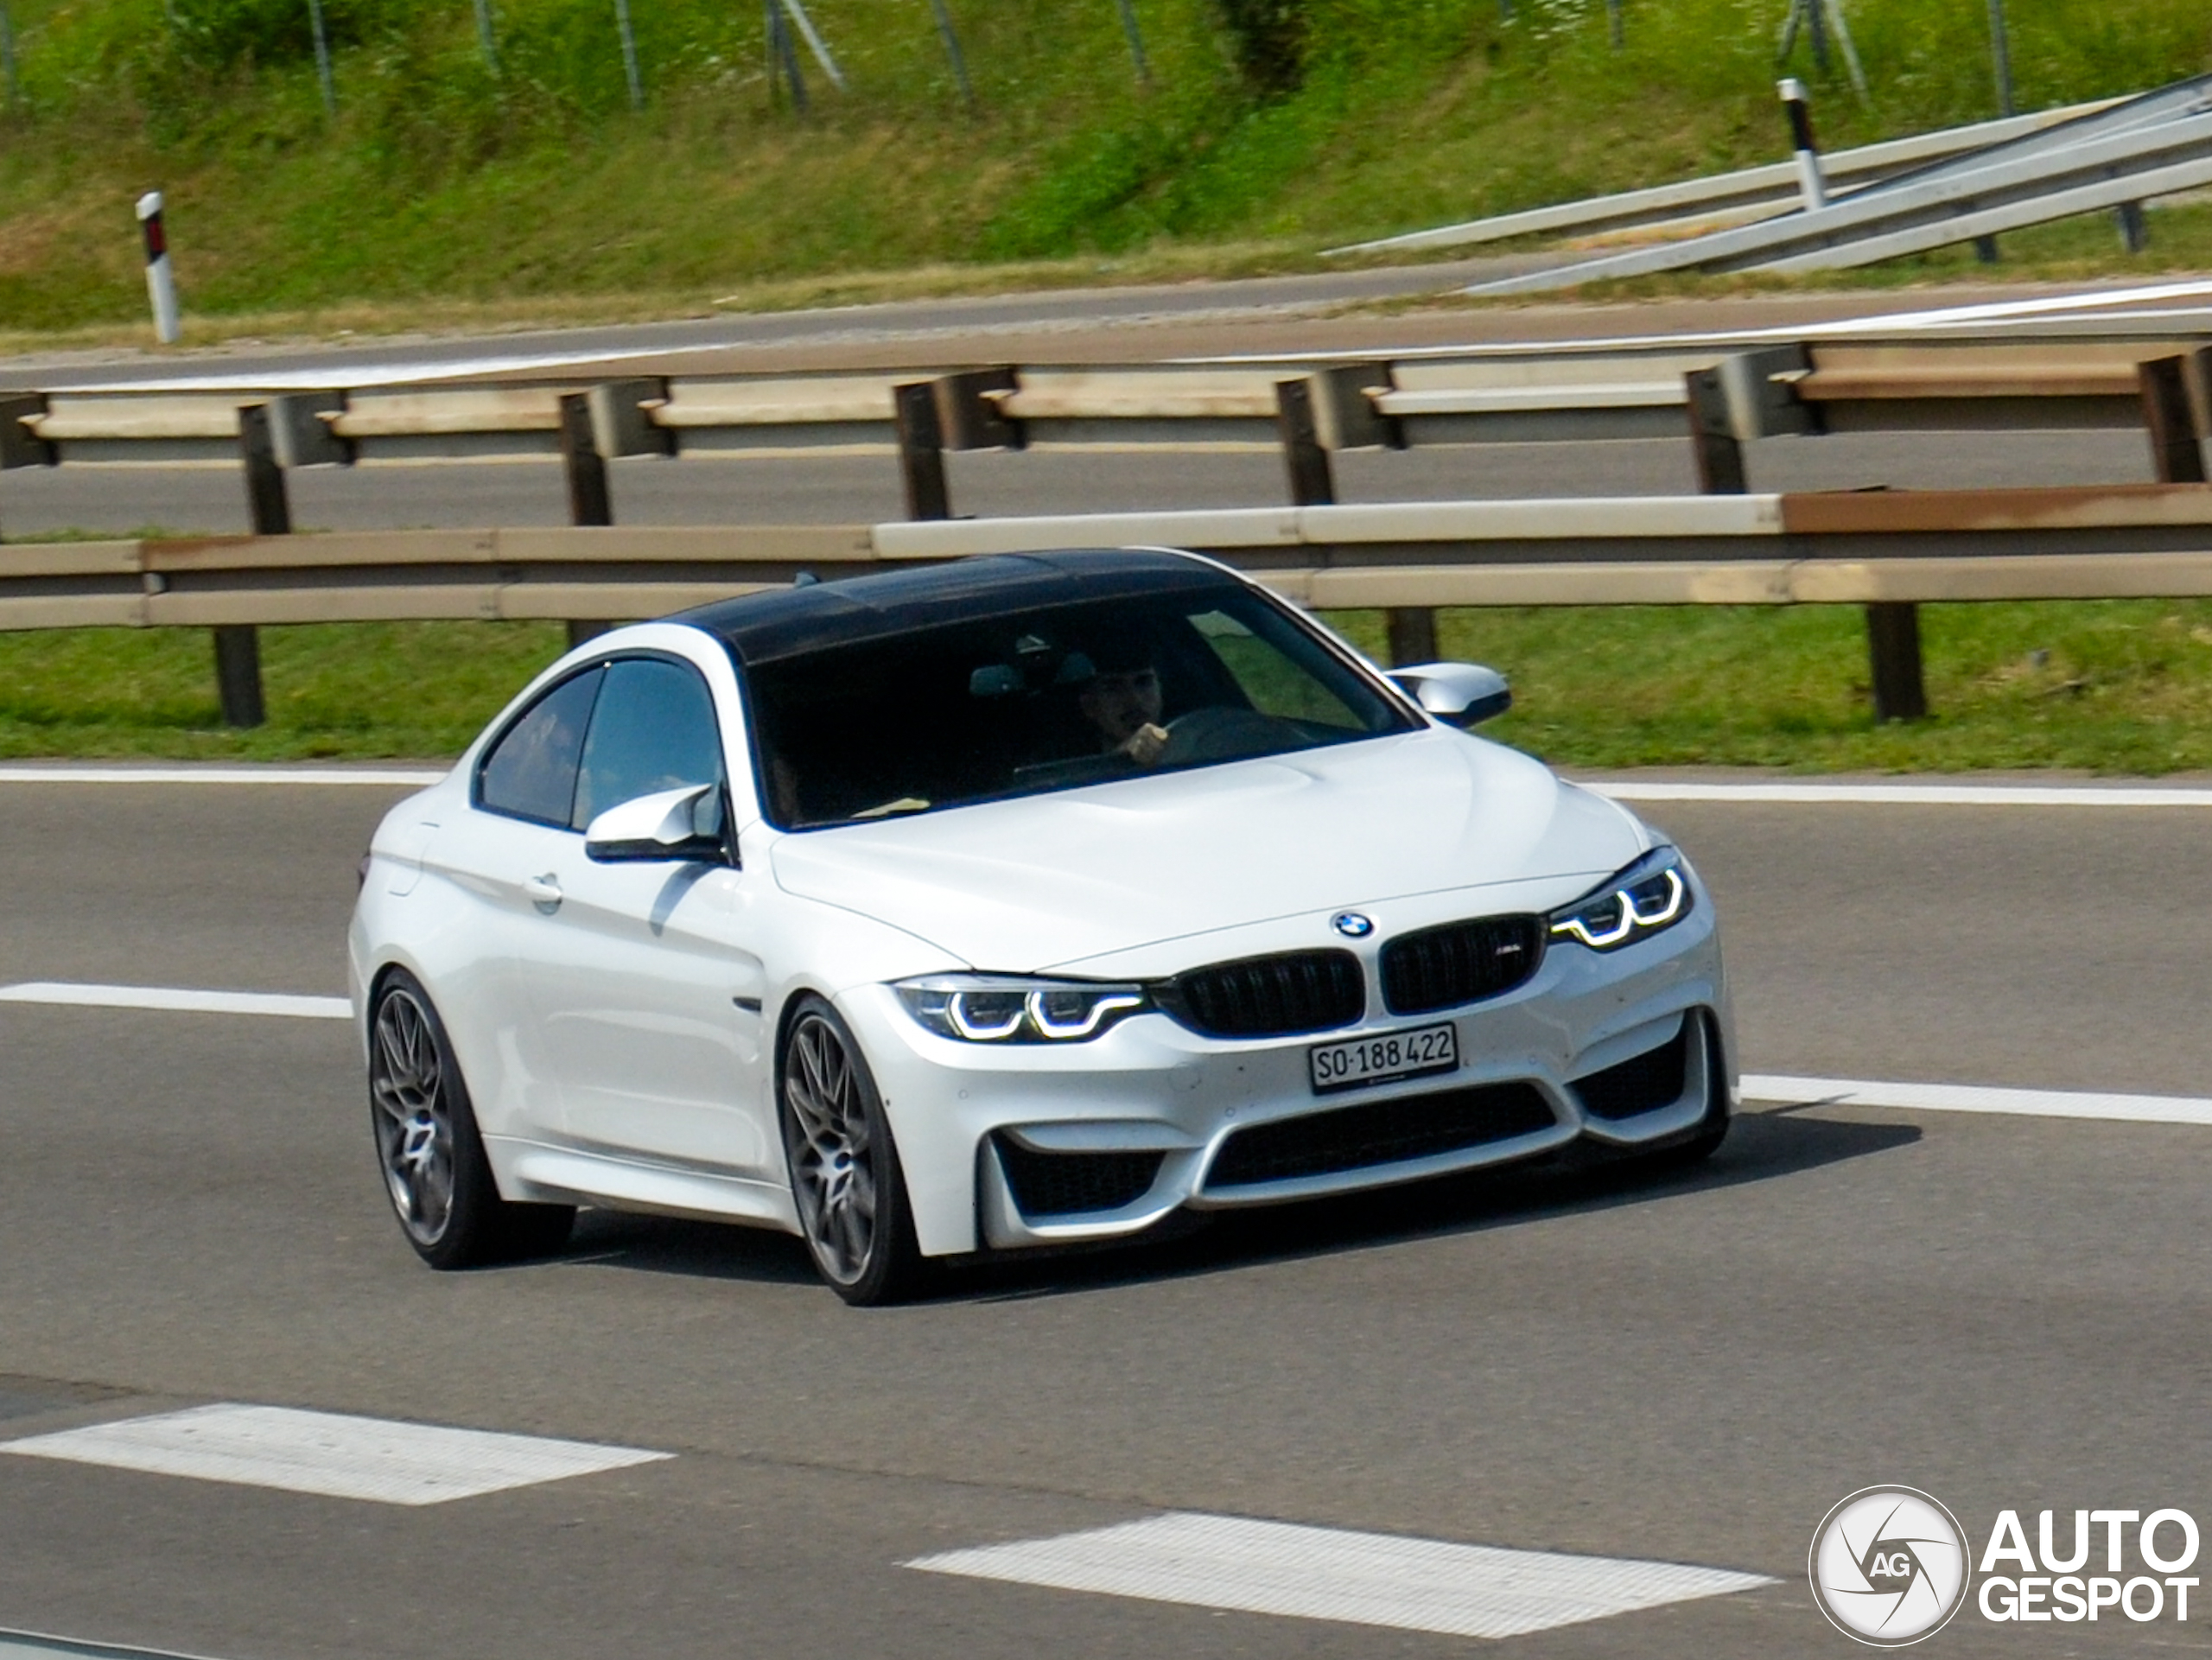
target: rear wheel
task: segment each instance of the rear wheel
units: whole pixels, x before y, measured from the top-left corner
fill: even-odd
[[[388,1198],[410,1244],[433,1268],[449,1269],[538,1255],[557,1249],[569,1237],[575,1212],[572,1206],[508,1202],[499,1195],[464,1084],[442,1023],[421,983],[403,970],[394,970],[380,986],[371,1014],[369,1080],[375,1144]]]
[[[785,1035],[779,1067],[782,1129],[794,1200],[804,1236],[821,1277],[847,1302],[859,1306],[888,1304],[911,1294],[921,1276],[921,1262],[899,1162],[879,1092],[851,1032],[824,1001],[810,996],[803,1002]]]

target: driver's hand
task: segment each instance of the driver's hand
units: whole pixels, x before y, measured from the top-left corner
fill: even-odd
[[[1148,766],[1158,763],[1169,741],[1169,733],[1157,723],[1146,722],[1119,747],[1119,752],[1141,766]]]

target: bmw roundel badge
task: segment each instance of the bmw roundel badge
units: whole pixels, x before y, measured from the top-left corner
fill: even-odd
[[[1363,938],[1373,932],[1375,925],[1370,919],[1361,913],[1348,912],[1336,915],[1332,920],[1332,926],[1342,935],[1350,938]]]

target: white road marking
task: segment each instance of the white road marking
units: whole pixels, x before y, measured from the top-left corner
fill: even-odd
[[[441,782],[446,773],[413,770],[210,766],[185,767],[0,766],[0,783],[174,785],[181,784],[342,785],[423,788]]]
[[[1141,1521],[1052,1538],[934,1555],[904,1564],[920,1570],[1203,1606],[1483,1638],[1507,1638],[1689,1600],[1751,1589],[1777,1582],[1764,1576],[1713,1568],[1495,1548],[1193,1513],[1169,1513]]]
[[[2063,786],[1941,784],[1789,784],[1584,779],[1583,786],[1620,801],[1674,801],[1757,804],[2203,809],[2212,806],[2212,789],[2145,786]]]
[[[1771,1103],[1835,1104],[1926,1110],[2212,1126],[2212,1099],[2193,1097],[1820,1078],[1771,1075],[1744,1075],[1740,1083],[1746,1098]]]
[[[123,1469],[409,1506],[420,1506],[669,1459],[669,1453],[270,1407],[225,1403],[82,1428],[0,1444],[0,1453],[65,1460]]]
[[[0,1002],[278,1016],[315,1019],[349,1020],[353,1008],[347,998],[315,995],[44,982],[0,986]]]
[[[16,1631],[0,1631],[0,1660],[191,1660],[188,1657],[164,1650],[87,1643],[47,1634]]]

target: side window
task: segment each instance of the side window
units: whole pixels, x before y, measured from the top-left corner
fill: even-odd
[[[701,677],[688,666],[655,659],[626,659],[609,665],[582,748],[581,772],[569,824],[584,830],[599,812],[645,795],[691,785],[721,783],[724,773],[720,739],[711,695]]]
[[[577,790],[578,770],[586,730],[605,671],[594,668],[565,680],[542,696],[497,741],[480,766],[478,798],[480,805],[493,811],[556,825],[568,825]]]

